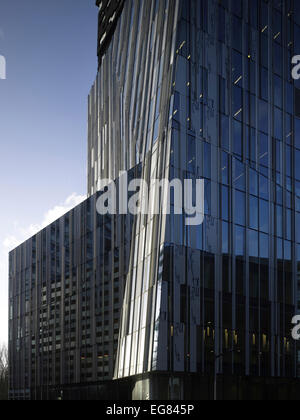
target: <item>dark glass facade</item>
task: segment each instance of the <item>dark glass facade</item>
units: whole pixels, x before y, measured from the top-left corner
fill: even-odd
[[[95,4],[99,7],[98,24],[98,50],[99,66],[101,63],[101,59],[109,45],[112,37],[114,33],[118,20],[123,8],[124,0],[97,0]]]
[[[10,398],[42,400],[61,398],[68,399],[81,399],[99,396],[109,398],[111,389],[102,384],[113,378],[115,356],[118,344],[119,322],[130,255],[133,218],[129,215],[119,216],[100,216],[96,211],[96,201],[99,194],[96,194],[30,239],[10,254],[9,288]],[[136,168],[129,172],[129,179],[138,176],[140,170]]]
[[[11,398],[54,398],[63,389],[65,398],[77,392],[80,398],[105,397],[107,390],[114,389],[118,397],[148,399],[212,399],[214,376],[218,377],[218,397],[226,399],[295,398],[299,395],[297,343],[291,337],[292,319],[299,309],[298,281],[300,265],[300,172],[298,168],[300,153],[300,119],[297,110],[300,82],[292,80],[292,57],[300,53],[300,9],[298,1],[232,0],[124,0],[110,5],[120,18],[105,33],[109,40],[99,54],[99,71],[89,99],[88,172],[89,200],[10,254],[10,326]],[[205,179],[204,224],[189,227],[184,216],[172,213],[143,216],[110,216],[103,220],[96,212],[96,200],[101,178],[117,179],[120,171],[130,170],[150,184],[153,179]],[[105,22],[105,9],[101,8],[99,22]],[[99,42],[104,39],[100,23]]]

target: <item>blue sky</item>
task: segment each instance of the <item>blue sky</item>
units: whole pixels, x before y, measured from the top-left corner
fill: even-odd
[[[49,1],[31,0],[1,0],[0,11],[0,54],[5,57],[7,65],[7,80],[0,80],[0,188],[1,200],[0,245],[0,342],[7,341],[7,252],[29,237],[43,226],[59,216],[82,200],[86,193],[87,97],[97,71],[97,10],[94,0],[53,0]]]

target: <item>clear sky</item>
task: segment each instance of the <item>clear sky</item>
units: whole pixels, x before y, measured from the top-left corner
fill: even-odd
[[[1,0],[0,9],[0,55],[5,57],[7,65],[7,80],[0,80],[0,190],[1,198],[0,245],[0,342],[7,342],[8,284],[7,265],[8,251],[29,237],[46,224],[55,219],[82,200],[86,193],[87,97],[97,71],[97,10],[94,0]]]

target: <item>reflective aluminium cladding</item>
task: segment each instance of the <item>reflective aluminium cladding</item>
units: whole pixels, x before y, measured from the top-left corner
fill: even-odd
[[[88,120],[88,201],[69,213],[69,232],[64,217],[10,254],[10,322],[11,398],[51,398],[63,390],[65,399],[77,391],[80,398],[103,397],[107,391],[103,384],[105,379],[122,395],[123,385],[133,399],[213,399],[214,378],[217,374],[217,397],[225,399],[276,399],[300,398],[297,343],[291,337],[292,319],[299,311],[298,281],[300,266],[300,151],[300,115],[296,113],[300,82],[291,79],[292,57],[300,53],[300,1],[276,0],[127,0],[110,3],[107,12],[99,1],[100,44],[99,71],[89,97]],[[153,179],[203,179],[205,183],[205,222],[198,226],[187,226],[182,215],[170,214],[110,217],[98,228],[95,202],[101,179],[118,179],[120,171],[133,171],[150,184]],[[92,244],[92,259],[88,254],[88,236]],[[65,243],[64,235],[70,236],[69,254]],[[104,306],[97,312],[97,295]],[[67,260],[70,268],[69,277],[65,274]],[[93,215],[89,226],[87,208]],[[113,26],[105,26],[113,15]],[[107,239],[106,222],[110,227]],[[98,332],[104,341],[98,342]]]

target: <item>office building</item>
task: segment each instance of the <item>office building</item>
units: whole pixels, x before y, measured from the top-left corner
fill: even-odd
[[[292,79],[292,57],[300,52],[300,6],[298,0],[143,0],[99,2],[98,75],[89,97],[88,164],[88,200],[10,254],[10,397],[15,398],[95,398],[162,399],[290,399],[299,396],[297,343],[291,338],[292,318],[298,311],[298,286],[300,254],[300,117],[299,109],[300,82]],[[187,225],[185,216],[176,214],[172,199],[172,214],[142,215],[101,216],[95,211],[102,179],[117,180],[121,171],[128,171],[131,178],[143,178],[150,186],[153,179],[203,179],[205,183],[204,223],[195,227]],[[217,396],[213,393],[215,380],[217,384]]]

